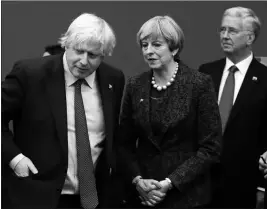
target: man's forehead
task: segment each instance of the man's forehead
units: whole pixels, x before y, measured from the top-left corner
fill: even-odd
[[[73,46],[73,48],[80,50],[86,51],[89,52],[101,52],[101,46],[102,46],[99,42],[95,42],[91,41],[90,42],[78,43]]]
[[[243,22],[243,19],[239,17],[227,15],[228,16],[224,16],[223,20],[222,18],[222,23],[235,24],[239,24]]]

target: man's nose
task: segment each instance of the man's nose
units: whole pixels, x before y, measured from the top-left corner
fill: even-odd
[[[224,38],[229,38],[229,34],[228,30],[223,31],[221,33],[221,37]]]
[[[80,63],[83,65],[87,65],[88,63],[88,54],[85,52],[82,54],[81,55]]]

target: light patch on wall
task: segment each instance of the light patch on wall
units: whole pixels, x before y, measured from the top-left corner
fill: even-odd
[[[257,60],[266,66],[267,66],[267,57],[256,57]]]

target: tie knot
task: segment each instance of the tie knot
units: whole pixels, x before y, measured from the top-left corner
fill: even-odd
[[[233,67],[232,65],[229,69],[229,72],[234,73],[239,70],[238,69],[234,64]]]
[[[76,88],[80,88],[83,83],[86,84],[86,81],[83,79],[78,79],[74,84],[74,85]]]

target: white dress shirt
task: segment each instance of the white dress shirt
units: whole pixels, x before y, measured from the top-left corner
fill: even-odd
[[[96,73],[94,72],[89,76],[85,78],[85,79],[89,86],[82,84],[81,89],[85,111],[87,123],[89,137],[91,149],[92,159],[95,167],[99,156],[103,148],[96,146],[105,139],[105,128],[101,97],[98,89],[97,84],[95,77]],[[77,194],[79,191],[79,185],[77,169],[77,153],[76,146],[75,123],[74,97],[75,88],[73,84],[78,80],[71,73],[67,64],[66,55],[64,54],[63,58],[63,62],[65,74],[65,79],[67,110],[67,119],[68,141],[68,168],[64,186],[61,194]]]
[[[251,53],[247,58],[241,61],[236,64],[233,63],[230,59],[226,58],[226,62],[223,73],[220,85],[218,99],[218,104],[220,101],[221,97],[224,86],[229,73],[229,68],[234,65],[238,68],[238,72],[237,70],[234,75],[235,79],[235,86],[234,93],[233,104],[234,104],[244,79],[250,64],[253,58],[253,54]]]

